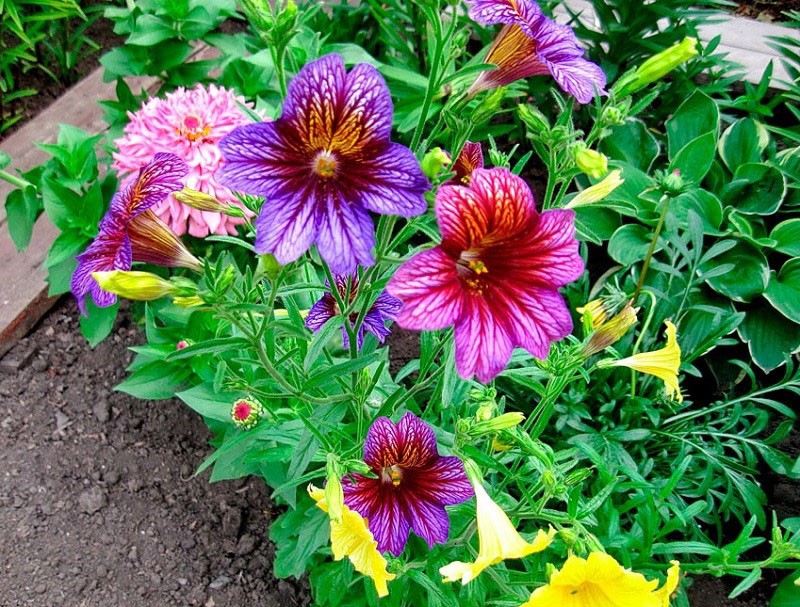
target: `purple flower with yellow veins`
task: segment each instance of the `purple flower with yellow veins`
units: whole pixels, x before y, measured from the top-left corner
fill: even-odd
[[[395,321],[403,303],[397,298],[383,291],[368,310],[357,333],[357,348],[361,350],[366,332],[372,333],[382,344],[390,332],[385,324],[386,320]],[[306,327],[316,332],[330,319],[341,314],[336,299],[329,291],[311,307],[305,322]],[[350,288],[348,294],[348,275],[335,275],[335,285],[340,299],[348,304],[354,301],[358,293],[359,280],[357,276],[350,277]],[[344,347],[349,349],[349,338],[346,328],[342,326],[342,335]],[[348,320],[352,328],[359,314],[357,310],[349,315]]]
[[[545,15],[537,3],[532,0],[472,0],[468,16],[482,25],[500,24],[504,25],[490,47],[484,62],[497,65],[497,69],[481,73],[468,91],[471,97],[481,91],[507,85],[517,80],[537,75],[551,75],[562,89],[581,103],[589,103],[596,94],[605,94],[606,76],[600,67],[586,59],[573,30],[568,26],[557,23]]]
[[[224,158],[221,180],[227,187],[266,198],[255,223],[256,233],[255,249],[259,253],[272,253],[281,265],[296,260],[315,243],[321,256],[336,274],[352,273],[358,265],[369,266],[374,263],[372,252],[375,241],[373,222],[368,212],[409,217],[421,214],[428,208],[422,194],[430,187],[411,149],[390,141],[393,108],[389,90],[375,67],[359,63],[347,74],[341,55],[330,54],[306,65],[290,83],[281,117],[274,121],[241,126],[223,138],[220,145]]]
[[[343,482],[344,504],[367,519],[369,528],[378,544],[378,552],[388,551],[396,556],[402,553],[411,529],[430,546],[448,541],[449,520],[445,507],[466,501],[473,496],[474,492],[465,472],[463,462],[457,457],[439,455],[433,428],[412,413],[406,413],[396,424],[386,417],[377,418],[368,431],[364,447],[364,460],[377,478],[354,474]]]
[[[202,271],[202,263],[189,253],[172,231],[150,209],[166,198],[169,194],[182,188],[182,181],[189,171],[187,164],[175,155],[166,153],[157,153],[151,162],[141,169],[137,178],[113,197],[108,211],[100,222],[98,235],[85,251],[77,256],[78,264],[71,280],[71,288],[81,312],[86,315],[85,297],[90,293],[96,306],[106,307],[116,303],[116,295],[103,290],[92,276],[93,272],[120,270],[130,270],[134,261],[148,262],[167,267],[184,267],[197,271]]]

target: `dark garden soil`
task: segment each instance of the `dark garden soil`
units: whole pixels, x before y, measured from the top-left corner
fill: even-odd
[[[210,451],[207,442],[210,435],[199,417],[178,401],[141,401],[114,391],[131,359],[127,346],[144,342],[140,329],[123,319],[110,338],[92,351],[80,334],[74,305],[70,300],[54,310],[33,333],[14,347],[0,363],[0,607],[42,606],[93,607],[272,607],[308,604],[305,586],[273,578],[271,572],[274,548],[266,536],[274,514],[265,484],[255,479],[209,484],[206,476],[194,478],[192,473]]]
[[[789,19],[782,13],[791,10],[800,10],[800,0],[737,0],[738,7],[734,12],[739,15],[766,21],[786,21]]]

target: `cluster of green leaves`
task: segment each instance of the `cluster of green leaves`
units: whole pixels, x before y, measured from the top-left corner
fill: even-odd
[[[78,0],[47,0],[43,1],[21,0],[3,0],[0,4],[0,133],[8,129],[22,118],[18,101],[36,94],[37,90],[30,88],[19,88],[18,81],[23,74],[32,70],[39,70],[58,82],[67,85],[72,84],[77,78],[76,67],[82,59],[98,50],[99,46],[86,34],[86,30],[99,16],[98,7],[82,10]]]

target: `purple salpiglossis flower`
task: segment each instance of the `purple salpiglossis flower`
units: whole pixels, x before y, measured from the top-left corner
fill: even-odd
[[[157,153],[152,161],[140,170],[138,177],[113,197],[108,211],[100,222],[98,235],[85,251],[77,256],[78,264],[71,280],[71,289],[81,312],[86,315],[85,296],[90,293],[97,307],[107,307],[116,302],[116,295],[102,290],[92,276],[93,271],[130,270],[134,259],[134,249],[138,247],[143,252],[138,258],[144,261],[154,260],[158,250],[175,249],[177,240],[170,234],[153,233],[152,228],[166,228],[159,220],[147,216],[150,208],[163,200],[172,192],[179,190],[183,187],[182,180],[189,172],[187,164],[175,155],[166,153]],[[140,231],[131,231],[131,224],[138,218],[146,218],[141,224],[151,228],[149,238]],[[192,268],[197,260],[190,256],[167,265],[185,265]]]
[[[474,169],[468,187],[442,185],[436,195],[435,210],[443,242],[433,249],[417,253],[400,267],[387,285],[387,290],[404,302],[397,321],[401,327],[417,330],[438,330],[450,326],[455,327],[455,355],[458,372],[464,378],[475,376],[487,383],[506,367],[515,346],[523,347],[540,360],[547,357],[551,343],[568,335],[573,328],[570,313],[558,289],[581,276],[584,267],[575,235],[574,211],[558,209],[537,213],[532,193],[524,181],[505,168]]]
[[[373,265],[374,225],[367,211],[409,217],[421,214],[427,209],[423,194],[430,186],[411,150],[390,140],[393,108],[388,88],[376,68],[366,64],[358,64],[347,74],[341,55],[330,54],[306,65],[290,83],[281,117],[274,121],[239,126],[219,142],[225,161],[221,169],[221,182],[229,188],[264,197],[265,202],[255,222],[257,253],[272,253],[281,264],[295,260],[315,243],[321,256],[336,274],[350,274],[359,266]]]
[[[369,528],[378,544],[379,552],[388,551],[396,556],[403,551],[411,529],[431,546],[448,541],[449,520],[445,507],[463,502],[475,495],[465,473],[462,461],[456,457],[439,455],[434,431],[431,427],[412,413],[406,413],[396,424],[386,417],[377,418],[368,431],[364,447],[364,460],[378,478],[372,478],[356,474],[343,481],[344,499],[346,505],[367,519]]]
[[[371,332],[382,344],[390,332],[385,324],[386,320],[394,321],[402,306],[402,301],[383,291],[368,310],[357,333],[357,347],[361,350],[366,332]],[[306,327],[316,332],[331,318],[341,314],[334,296],[330,293],[325,293],[322,298],[313,305],[309,312],[305,322]],[[358,293],[359,280],[356,275],[349,277],[350,287],[348,295],[348,275],[335,275],[336,288],[341,299],[347,303],[353,303]],[[349,337],[346,329],[343,325],[342,330],[343,346],[349,349]],[[360,313],[354,312],[349,315],[348,320],[352,328]]]
[[[606,76],[600,67],[586,59],[573,30],[567,25],[558,24],[546,16],[534,0],[472,0],[468,15],[477,22],[486,25],[501,23],[505,25],[493,42],[484,61],[498,66],[496,70],[482,72],[470,88],[469,94],[474,95],[483,90],[506,85],[520,79],[536,75],[550,74],[564,91],[572,95],[581,103],[588,103],[597,94],[605,94]]]

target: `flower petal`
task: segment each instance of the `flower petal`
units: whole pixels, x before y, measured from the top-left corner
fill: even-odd
[[[514,321],[510,324],[514,346],[523,347],[535,357],[539,359],[547,358],[551,342],[560,340],[571,333],[573,325],[569,310],[562,296],[556,290],[543,288],[529,288],[524,292],[518,292],[506,297],[504,302],[508,315]]]
[[[556,62],[547,60],[545,63],[556,81],[564,91],[574,96],[578,102],[585,104],[590,102],[597,94],[605,94],[606,76],[600,67],[583,57],[574,57],[569,59]]]
[[[77,256],[78,264],[71,279],[71,290],[76,299],[78,307],[82,314],[86,315],[85,296],[90,293],[96,305],[100,307],[108,307],[117,301],[116,295],[102,290],[92,275],[93,272],[116,270],[130,270],[132,262],[130,241],[124,234],[116,233],[106,234],[100,233],[85,251]]]
[[[358,265],[366,267],[373,265],[374,261],[371,251],[375,244],[374,224],[366,211],[360,206],[332,196],[328,198],[324,206],[325,212],[319,217],[319,232],[317,238],[317,245],[320,256],[326,261],[334,273],[350,273],[355,271]]]
[[[305,326],[309,329],[315,332],[319,330],[328,320],[336,315],[335,306],[335,301],[331,294],[327,293],[311,307],[305,321]]]
[[[455,326],[455,352],[456,364],[459,375],[467,380],[475,374],[480,382],[487,383],[503,370],[511,358],[514,347],[506,323],[512,323],[514,319],[506,319],[494,314],[486,297],[471,297],[466,300],[459,322]]]
[[[189,173],[188,165],[181,159],[173,154],[160,152],[154,155],[152,161],[141,169],[137,178],[127,187],[112,198],[109,212],[119,217],[130,218],[164,200],[171,192],[179,190],[183,187],[182,179]]]
[[[259,253],[272,253],[280,264],[286,264],[299,258],[311,245],[318,236],[320,229],[320,201],[316,199],[312,184],[308,184],[308,189],[301,189],[286,196],[265,201],[254,223],[256,231],[255,250]]]
[[[437,543],[444,543],[448,540],[449,528],[449,519],[444,507],[437,504],[418,499],[418,497],[407,492],[401,492],[401,505],[414,533],[425,540],[430,549]]]
[[[409,148],[392,142],[384,151],[374,158],[359,165],[356,172],[348,176],[352,180],[357,182],[359,200],[364,207],[379,214],[390,214],[410,217],[422,214],[428,209],[423,195],[430,187],[430,183],[423,173],[415,156]]]
[[[387,290],[403,302],[403,307],[397,318],[398,324],[402,327],[415,330],[437,330],[453,325],[461,314],[463,296],[457,274],[455,261],[438,247],[431,250],[418,253],[401,265],[387,285]]]
[[[385,467],[393,466],[400,460],[401,441],[394,423],[387,417],[379,417],[373,423],[367,433],[364,445],[364,460],[374,471],[378,471]]]
[[[488,219],[488,230],[493,241],[503,237],[523,231],[537,216],[533,194],[524,180],[502,167],[492,169],[476,169],[473,173],[470,182],[470,188],[478,199]]]
[[[501,23],[506,24],[512,24],[522,21],[532,22],[542,15],[541,9],[537,3],[531,0],[474,0],[469,10],[469,17],[479,23],[485,25]]]
[[[396,425],[395,434],[398,446],[398,459],[395,463],[399,465],[404,469],[427,467],[434,459],[438,458],[438,449],[435,434],[431,426],[415,415],[409,412],[403,415]]]
[[[416,470],[406,473],[403,480],[403,485],[407,485],[409,491],[422,500],[446,506],[458,504],[469,499],[474,495],[474,491],[466,476],[463,463],[459,458],[452,456],[443,456],[422,470]]]
[[[393,109],[390,92],[383,78],[376,68],[366,63],[359,63],[347,74],[343,89],[343,94],[336,97],[341,100],[336,109],[336,129],[334,133],[331,148],[347,155],[384,142],[390,138]],[[342,72],[345,68],[342,57],[335,54],[328,57],[340,61]]]
[[[475,192],[470,188],[462,186],[449,186],[445,185],[440,187],[436,194],[435,209],[437,220],[443,239],[443,247],[449,250],[460,252],[469,248],[483,237],[489,230],[490,217],[485,206],[481,202]],[[452,269],[455,273],[455,262]]]

